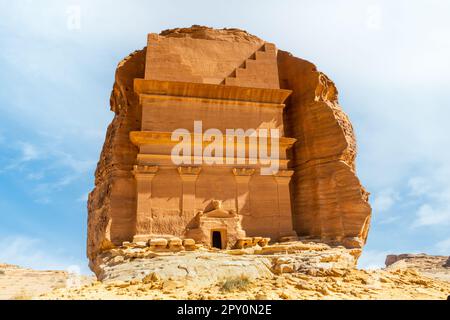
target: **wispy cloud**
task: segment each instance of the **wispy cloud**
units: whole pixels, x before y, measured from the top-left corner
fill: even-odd
[[[375,195],[372,202],[372,205],[374,212],[380,213],[384,213],[390,209],[392,208],[392,207],[400,198],[399,194],[391,189],[387,189],[381,191],[376,194]]]
[[[361,256],[358,261],[358,268],[365,269],[375,269],[384,268],[385,266],[385,262],[386,256],[391,253],[389,251],[373,250],[364,250]]]
[[[447,204],[442,205],[440,204],[434,205],[426,204],[421,205],[416,214],[416,218],[415,219],[412,226],[415,227],[446,226],[450,226],[450,206]]]
[[[437,167],[425,176],[414,177],[410,179],[408,184],[410,188],[410,192],[413,196],[422,198],[421,203],[417,209],[414,220],[412,224],[413,227],[441,227],[450,226],[450,187],[449,183],[450,179],[450,166],[445,165],[441,165],[441,167]]]
[[[436,245],[436,247],[440,254],[447,255],[449,255],[450,257],[450,237],[448,238],[438,242]]]
[[[29,142],[19,141],[9,148],[11,152],[7,165],[0,169],[0,174],[5,174],[12,171],[18,172],[31,182],[27,186],[27,191],[35,197],[34,201],[41,204],[46,204],[51,203],[55,192],[60,191],[69,186],[95,168],[96,161],[92,159],[79,159],[72,154],[64,150],[64,146],[58,141],[47,140],[42,143],[37,142],[33,143]]]
[[[35,160],[39,158],[39,150],[33,145],[29,143],[23,142],[22,142],[18,145],[20,145],[22,154],[20,161],[23,162],[25,162]]]
[[[1,243],[5,244],[2,250],[0,250],[0,263],[4,263],[15,264],[24,267],[39,269],[47,269],[51,270],[66,269],[75,264],[80,266],[84,273],[90,273],[85,266],[85,261],[78,261],[66,253],[62,252],[59,256],[55,251],[50,249],[48,244],[44,240],[21,235],[16,235],[0,238]]]

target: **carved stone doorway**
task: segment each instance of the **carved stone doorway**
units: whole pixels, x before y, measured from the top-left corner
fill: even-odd
[[[220,249],[224,248],[222,246],[222,232],[217,230],[216,231],[212,231],[211,238],[211,246],[216,248]]]

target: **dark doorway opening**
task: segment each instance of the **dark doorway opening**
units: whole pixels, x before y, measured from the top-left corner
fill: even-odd
[[[222,241],[221,232],[219,231],[213,231],[212,234],[212,247],[219,248],[217,249],[222,249]]]

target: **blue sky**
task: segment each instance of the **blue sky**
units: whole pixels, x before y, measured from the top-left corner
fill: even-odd
[[[109,110],[109,98],[117,63],[129,53],[146,45],[146,33],[199,24],[214,27],[235,27],[244,29],[298,56],[313,62],[336,83],[343,108],[349,115],[357,133],[359,152],[357,167],[360,179],[370,192],[374,212],[368,242],[360,262],[361,267],[381,266],[387,253],[421,252],[450,255],[450,36],[450,3],[446,1],[349,1],[164,1],[64,1],[0,0],[0,244],[0,261],[38,268],[66,268],[75,264],[88,273],[85,251],[87,214],[86,207],[87,194],[93,187],[95,166],[100,152],[107,126],[113,115]]]

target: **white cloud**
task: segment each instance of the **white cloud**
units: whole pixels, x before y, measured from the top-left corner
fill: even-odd
[[[76,173],[81,174],[85,173],[90,170],[95,166],[96,162],[95,160],[89,159],[78,159],[76,158],[71,154],[61,151],[55,151],[54,156],[57,160],[58,165],[69,167],[72,171]]]
[[[54,140],[48,136],[43,136],[35,135],[46,142],[35,143],[19,141],[14,145],[7,148],[16,153],[7,160],[9,164],[0,169],[0,174],[14,170],[30,181],[30,183],[27,187],[27,192],[31,193],[34,197],[35,202],[41,204],[47,204],[52,202],[53,192],[61,190],[72,184],[78,179],[95,168],[96,161],[91,159],[79,159],[72,154],[64,150],[64,145],[58,137]]]
[[[400,198],[398,193],[390,189],[388,189],[380,192],[376,194],[373,201],[372,202],[373,211],[379,213],[383,213],[387,211],[392,208],[392,207]]]
[[[27,179],[32,180],[40,180],[44,178],[44,173],[42,172],[32,172],[28,174],[27,175]]]
[[[19,161],[21,162],[25,162],[35,160],[39,158],[40,154],[39,149],[34,145],[26,142],[22,142],[18,144],[20,145],[22,155]]]
[[[431,191],[432,187],[429,182],[429,179],[427,179],[423,177],[412,177],[408,182],[408,186],[410,189],[410,194],[414,196],[419,196],[428,194]]]
[[[436,226],[443,226],[450,225],[450,207],[447,205],[434,207],[428,203],[421,205],[416,214],[416,218],[411,226],[415,227]]]
[[[392,253],[387,251],[369,250],[363,250],[363,252],[358,261],[358,268],[363,269],[375,269],[384,268],[385,266],[385,260],[387,255]]]
[[[448,238],[441,241],[436,244],[436,248],[440,254],[446,255],[450,255],[450,238]]]
[[[412,224],[413,227],[435,227],[450,226],[450,187],[449,183],[450,175],[450,166],[443,164],[441,166],[433,168],[433,170],[425,175],[414,177],[410,179],[408,185],[410,189],[410,194],[414,197],[421,197],[422,199],[417,209],[414,220]]]
[[[15,264],[21,266],[35,269],[62,270],[66,269],[75,264],[80,266],[84,273],[90,273],[87,269],[85,261],[75,261],[72,257],[64,255],[65,254],[56,255],[53,250],[49,250],[44,241],[38,239],[20,235],[14,235],[16,236],[11,236],[0,238],[0,243],[4,244],[2,250],[0,250],[0,263]]]
[[[378,223],[382,225],[383,224],[390,224],[395,222],[401,219],[402,217],[399,215],[395,216],[390,216],[386,218],[382,218]]]

